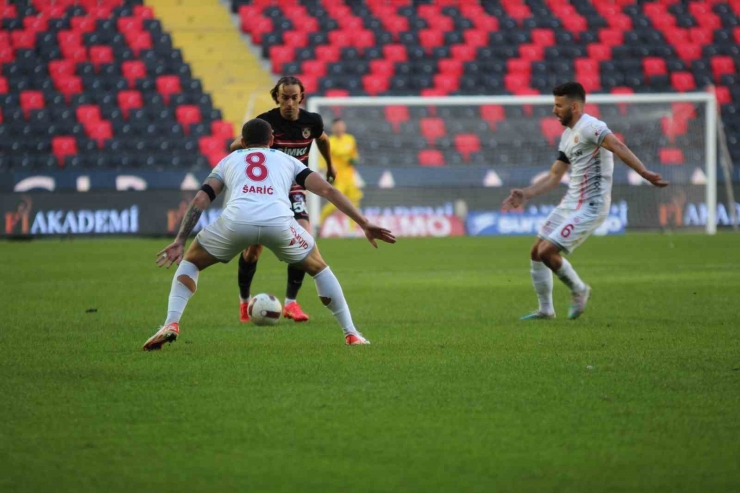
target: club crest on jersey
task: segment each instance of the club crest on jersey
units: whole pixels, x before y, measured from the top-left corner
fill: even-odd
[[[580,136],[576,135],[573,140],[574,144],[577,144],[579,141],[579,137]]]
[[[311,129],[308,127],[304,127],[302,130],[302,134],[303,138],[307,139],[310,137],[311,133]]]

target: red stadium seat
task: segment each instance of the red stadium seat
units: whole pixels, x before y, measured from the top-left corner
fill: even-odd
[[[717,101],[720,105],[728,105],[733,103],[731,92],[728,87],[722,86],[715,86],[715,93]]]
[[[628,15],[620,13],[618,14],[606,17],[607,24],[612,28],[619,29],[623,31],[629,31],[633,29],[632,20]]]
[[[395,73],[395,68],[394,63],[387,60],[379,59],[370,61],[370,71],[372,74],[379,75],[386,77],[392,77]],[[448,60],[441,60],[440,64],[444,61]]]
[[[548,141],[552,146],[559,139],[563,132],[563,128],[558,118],[554,117],[545,117],[540,120],[540,129],[542,134]]]
[[[17,15],[17,10],[15,5],[12,4],[8,5],[0,5],[0,19],[16,18],[18,14]]]
[[[342,89],[330,89],[332,90],[327,90],[325,94],[326,97],[349,97],[350,95],[348,90]]]
[[[78,152],[77,145],[75,137],[69,136],[56,136],[52,138],[52,152],[57,159],[60,166],[63,166],[64,158],[70,155],[76,155]]]
[[[50,77],[54,80],[61,77],[65,77],[75,75],[76,70],[76,66],[74,62],[70,60],[51,60],[48,65],[48,69]]]
[[[135,5],[133,8],[134,15],[143,19],[154,19],[154,12],[152,7],[141,5]]]
[[[141,108],[143,105],[143,99],[141,93],[135,90],[127,90],[123,91],[120,91],[117,96],[118,105],[123,113],[124,118],[128,118],[129,111],[132,109]]]
[[[676,45],[690,42],[690,37],[688,29],[682,28],[669,28],[664,30],[662,34],[668,42],[668,43],[672,45]]]
[[[8,80],[4,77],[0,76],[0,94],[7,94],[9,89]]]
[[[316,55],[316,59],[325,62],[332,62],[330,63],[338,62],[341,58],[341,51],[338,46],[328,45],[324,45],[322,46],[317,46],[315,50]]]
[[[138,56],[141,50],[145,50],[152,49],[153,46],[150,33],[146,31],[136,33],[134,32],[128,32],[132,34],[126,34],[124,35],[129,46],[134,52]]]
[[[433,145],[437,139],[446,135],[446,127],[443,119],[435,117],[429,118],[422,118],[420,122],[421,134],[427,141],[428,145]]]
[[[598,73],[594,73],[578,77],[578,82],[580,82],[584,88],[587,93],[596,92],[601,90],[601,85],[600,76]]]
[[[518,4],[510,2],[503,2],[503,7],[507,12],[509,16],[516,20],[521,22],[523,20],[532,16],[531,10],[529,8],[526,4]]]
[[[678,148],[664,148],[659,150],[659,157],[661,164],[668,165],[679,165],[684,164],[685,160],[684,155],[682,149]]]
[[[684,120],[697,118],[696,109],[693,103],[685,102],[681,102],[677,103],[671,103],[671,111],[674,119]]]
[[[156,79],[156,84],[157,92],[162,95],[167,104],[171,95],[173,94],[182,93],[180,78],[174,75],[167,75],[165,76],[161,76]]]
[[[452,75],[458,78],[462,76],[464,71],[464,67],[463,63],[459,60],[449,59],[441,59],[438,64],[440,74],[445,74]]]
[[[101,64],[108,64],[114,62],[114,56],[113,51],[111,46],[105,45],[101,45],[97,46],[91,46],[89,49],[89,58],[91,63],[93,63],[96,67]]]
[[[308,60],[301,63],[302,72],[312,74],[318,77],[324,77],[327,72],[326,62],[319,60]]]
[[[104,120],[102,120],[96,123],[85,126],[85,130],[89,138],[97,141],[99,148],[102,148],[105,141],[111,139],[113,135],[111,122]]]
[[[441,151],[434,149],[426,149],[419,151],[418,156],[419,164],[422,166],[432,167],[445,166],[444,157]]]
[[[434,48],[444,45],[444,32],[440,30],[434,29],[423,29],[418,32],[419,40],[420,45],[428,50]]]
[[[388,91],[390,83],[388,78],[381,75],[377,75],[371,74],[362,77],[362,84],[364,89],[369,95],[374,96],[384,92]]]
[[[338,30],[333,30],[335,31],[330,31],[328,35],[330,44],[341,47],[347,47],[352,46],[353,40],[353,35],[352,31]]]
[[[477,48],[473,46],[465,45],[453,45],[451,48],[451,52],[452,58],[465,62],[474,61],[477,55]]]
[[[176,119],[184,128],[188,128],[190,124],[199,123],[203,120],[202,119],[200,108],[196,105],[182,105],[177,107],[175,111]]]
[[[688,120],[668,117],[663,117],[661,120],[661,129],[663,134],[668,138],[670,142],[675,142],[676,137],[686,135],[688,131]]]
[[[353,43],[355,47],[362,50],[368,48],[374,47],[376,45],[375,34],[370,30],[366,29],[362,29],[355,32],[354,43]]]
[[[306,47],[308,44],[308,32],[304,31],[292,30],[283,33],[284,46],[289,46],[294,48],[299,47]]]
[[[506,67],[507,65],[507,73],[512,74],[518,74],[525,75],[530,78],[532,67],[532,62],[528,60],[513,58],[507,60]]]
[[[77,119],[80,123],[86,126],[91,123],[98,122],[102,120],[100,109],[97,105],[80,105],[75,110]]]
[[[710,63],[715,80],[718,80],[721,75],[730,74],[736,74],[736,68],[732,57],[728,56],[714,56],[710,61]]]
[[[393,62],[406,62],[408,59],[408,54],[405,46],[401,44],[386,44],[382,49],[383,55],[386,60]]]
[[[385,107],[385,117],[388,122],[393,126],[395,132],[399,132],[400,128],[400,124],[409,120],[409,110],[407,106],[402,106],[390,105]]]
[[[214,137],[218,137],[224,139],[233,139],[235,135],[234,130],[233,124],[231,122],[220,120],[216,120],[211,123],[211,133]]]
[[[668,73],[666,64],[664,59],[657,57],[645,57],[642,63],[645,76],[649,78],[653,76],[660,75],[665,75]]]
[[[618,29],[613,28],[609,29],[601,29],[599,32],[599,36],[600,42],[606,45],[611,47],[618,46],[622,45],[624,41],[624,31]]]
[[[460,87],[460,79],[457,75],[451,74],[440,73],[433,76],[434,87],[442,91],[447,94],[458,91]]]
[[[207,159],[211,167],[215,167],[221,159],[227,155],[225,140],[219,137],[207,136],[199,138],[199,150]]]
[[[130,88],[134,87],[137,79],[144,78],[147,76],[147,71],[144,62],[140,60],[129,60],[123,62],[121,65],[121,70],[123,77],[127,79]]]
[[[465,161],[469,161],[471,153],[476,153],[481,151],[481,146],[479,138],[476,134],[460,134],[455,136],[454,143],[456,149],[463,157]]]
[[[555,45],[556,41],[554,32],[550,29],[538,28],[531,31],[532,43],[539,46],[547,47]]]
[[[528,88],[530,84],[530,74],[508,74],[504,76],[504,85],[507,91],[514,93],[518,90],[522,88]]]
[[[39,32],[46,32],[48,29],[48,17],[44,16],[28,16],[23,19],[23,25],[25,30],[38,33]]]
[[[585,58],[579,58],[575,60],[575,69],[576,77],[583,76],[588,76],[596,74],[599,74],[600,69],[598,61]]]
[[[101,5],[93,4],[87,8],[87,12],[88,16],[97,19],[107,19],[111,17],[112,11],[112,7],[107,5]]]
[[[584,112],[596,118],[600,119],[601,115],[601,111],[599,106],[596,104],[591,103],[588,103],[584,104]]]
[[[70,23],[71,27],[73,31],[81,32],[85,33],[95,31],[96,27],[96,19],[92,17],[86,16],[77,16],[71,18]]]
[[[12,47],[6,44],[4,45],[0,45],[0,63],[7,63],[12,62],[15,58],[14,51]]]
[[[139,17],[119,17],[116,23],[119,33],[139,32],[143,31],[143,18]]]
[[[70,100],[71,96],[75,94],[79,94],[83,92],[83,87],[81,78],[77,76],[67,76],[55,80],[54,83],[59,92],[65,96],[68,102]]]
[[[587,50],[588,58],[598,61],[602,61],[611,60],[612,56],[611,51],[611,47],[604,44],[594,44],[596,43],[587,45]]]
[[[463,37],[465,44],[471,46],[480,47],[487,46],[489,41],[489,35],[488,31],[477,29],[469,29],[463,33]]]
[[[407,18],[399,16],[394,16],[392,17],[382,18],[381,21],[387,31],[395,35],[401,32],[409,32],[409,23]]]
[[[66,30],[58,32],[57,36],[58,44],[62,50],[65,46],[81,47],[83,44],[82,32],[69,30]]]
[[[480,107],[480,114],[482,119],[487,122],[490,128],[494,131],[497,129],[498,122],[505,120],[505,112],[503,107],[499,105],[484,105]]]
[[[36,32],[30,30],[24,31],[17,30],[11,32],[11,43],[14,49],[34,49],[36,42]]]
[[[706,29],[699,27],[689,28],[689,42],[703,46],[708,45],[712,43],[714,35],[712,30]]]
[[[696,19],[700,27],[713,31],[722,28],[722,21],[719,16],[712,13],[710,13],[700,17]]]
[[[673,88],[680,92],[692,91],[696,89],[696,85],[695,80],[693,76],[690,72],[675,72],[670,75],[671,86],[672,84]]]
[[[272,63],[272,69],[274,73],[281,73],[283,64],[288,63],[293,61],[295,56],[295,48],[288,46],[272,46],[269,50],[269,57]]]
[[[544,58],[544,47],[532,44],[523,44],[519,46],[519,57],[532,61],[542,61]]]
[[[20,106],[24,113],[25,118],[29,118],[29,112],[32,110],[44,109],[45,105],[44,97],[42,91],[27,90],[20,93]]]
[[[702,49],[700,45],[691,43],[682,43],[673,46],[677,54],[680,59],[686,62],[691,62],[698,59],[702,58]]]

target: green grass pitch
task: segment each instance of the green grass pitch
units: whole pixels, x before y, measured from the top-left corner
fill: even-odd
[[[0,492],[142,492],[225,491],[270,492],[727,492],[740,490],[740,240],[738,236],[632,234],[621,237],[591,238],[570,260],[594,292],[592,302],[581,320],[567,321],[568,296],[564,286],[555,280],[556,321],[519,322],[516,318],[537,307],[528,272],[529,238],[404,239],[375,251],[364,241],[319,240],[322,253],[342,283],[358,328],[373,342],[371,346],[347,347],[330,313],[321,306],[309,277],[300,298],[312,320],[305,325],[283,320],[274,328],[238,324],[236,262],[205,271],[181,322],[181,339],[159,352],[144,353],[139,348],[163,321],[173,272],[155,267],[155,255],[168,240],[58,240],[0,244]],[[255,278],[255,292],[284,293],[285,267],[266,251]]]

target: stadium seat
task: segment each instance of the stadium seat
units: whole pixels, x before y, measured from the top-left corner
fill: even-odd
[[[659,152],[659,159],[661,164],[666,165],[679,165],[684,164],[685,160],[683,151],[679,148],[662,148]]]
[[[77,143],[75,138],[70,136],[56,136],[52,138],[52,153],[57,159],[60,167],[63,167],[67,156],[76,155],[78,151],[77,148]]]
[[[421,135],[427,140],[428,145],[433,145],[437,139],[446,135],[446,130],[444,122],[441,118],[421,118],[420,123]]]
[[[442,152],[437,149],[425,149],[418,152],[418,161],[421,166],[434,167],[444,166],[444,156]]]
[[[384,107],[385,117],[386,120],[391,123],[395,132],[399,132],[401,124],[408,121],[410,117],[409,110],[407,106],[398,106],[390,105]]]
[[[196,123],[200,123],[202,120],[201,112],[199,107],[194,105],[182,105],[177,107],[175,111],[176,117],[176,121],[182,125],[186,129],[192,124]]]
[[[459,134],[454,137],[454,144],[455,148],[463,157],[464,161],[469,161],[472,154],[477,153],[481,151],[481,144],[478,135],[474,134]]]

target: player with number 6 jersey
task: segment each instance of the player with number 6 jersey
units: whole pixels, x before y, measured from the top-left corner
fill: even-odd
[[[567,259],[560,252],[571,253],[579,246],[602,224],[609,213],[614,162],[612,153],[616,154],[623,162],[656,187],[664,187],[668,185],[659,174],[649,171],[627,146],[614,136],[605,123],[583,112],[586,95],[583,86],[577,82],[569,82],[554,88],[553,94],[555,98],[553,112],[565,129],[562,135],[557,158],[548,175],[525,189],[514,189],[503,203],[503,210],[509,210],[521,207],[527,200],[545,193],[558,185],[569,167],[571,171],[568,191],[558,207],[554,209],[540,229],[537,239],[530,252],[532,281],[539,300],[539,309],[530,314],[523,316],[522,320],[555,318],[555,312],[552,299],[553,271],[571,291],[571,304],[567,318],[576,319],[584,312],[591,295],[591,287],[583,282]]]
[[[253,119],[244,124],[242,131],[242,150],[231,153],[216,166],[188,208],[175,241],[158,254],[156,263],[170,267],[174,262],[179,265],[171,286],[167,317],[164,324],[143,346],[143,350],[156,350],[166,343],[175,341],[180,334],[179,322],[189,299],[195,293],[200,272],[215,263],[228,262],[246,248],[257,244],[266,246],[281,260],[306,272],[314,278],[318,294],[323,304],[329,308],[342,329],[348,345],[370,344],[355,327],[339,282],[321,256],[313,238],[294,218],[287,192],[295,182],[333,203],[359,225],[372,245],[377,248],[376,240],[395,244],[395,238],[390,231],[370,223],[351,203],[348,199],[321,177],[290,156],[270,149],[273,139],[273,130],[265,120]],[[184,245],[204,210],[225,189],[229,189],[229,198],[219,219],[201,231],[183,257]]]

